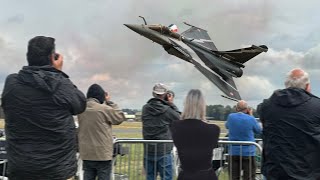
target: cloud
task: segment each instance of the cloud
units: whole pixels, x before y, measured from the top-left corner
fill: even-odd
[[[221,93],[208,79],[195,69],[193,65],[169,55],[157,44],[150,41],[126,28],[123,24],[128,23],[142,24],[142,20],[137,16],[141,15],[145,17],[148,23],[159,23],[166,25],[173,23],[178,25],[180,32],[189,28],[181,22],[186,22],[206,29],[218,48],[224,50],[236,49],[246,44],[265,44],[269,46],[269,52],[261,54],[245,64],[244,77],[234,79],[243,98],[255,103],[269,96],[274,89],[283,87],[283,80],[286,72],[295,67],[304,67],[310,74],[311,78],[318,74],[319,44],[320,36],[313,32],[320,29],[316,19],[318,11],[309,11],[308,8],[317,9],[316,4],[286,2],[273,0],[253,1],[255,2],[232,0],[225,1],[211,0],[204,0],[200,3],[195,1],[152,1],[146,0],[136,1],[132,0],[120,1],[101,1],[75,0],[61,1],[27,2],[8,1],[3,5],[9,9],[15,8],[17,12],[1,11],[0,14],[4,21],[0,21],[0,69],[3,74],[17,72],[26,62],[25,57],[27,41],[34,36],[41,34],[56,37],[56,50],[64,56],[64,70],[75,84],[85,93],[90,85],[99,82],[112,97],[123,108],[140,108],[151,96],[151,91],[154,83],[161,82],[165,83],[176,92],[176,103],[181,109],[186,93],[192,88],[200,88],[205,95],[208,104],[231,104],[235,103],[220,97]],[[300,12],[296,13],[291,7],[300,7]],[[318,88],[318,83],[314,81],[314,89]],[[59,12],[53,16],[49,12]],[[74,4],[78,5],[74,11]],[[290,3],[290,7],[286,4]]]
[[[22,14],[17,14],[17,15],[9,17],[7,20],[7,23],[14,24],[20,24],[24,22],[24,15]]]

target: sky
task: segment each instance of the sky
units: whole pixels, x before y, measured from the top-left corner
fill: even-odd
[[[320,1],[314,0],[303,1],[295,0],[258,0],[254,1],[244,0],[204,0],[200,1],[182,0],[164,0],[160,1],[140,0],[57,0],[53,1],[45,0],[1,0],[0,15],[0,86],[2,90],[6,75],[18,72],[23,66],[27,65],[26,56],[27,44],[30,39],[39,35],[50,36],[56,38],[56,51],[64,55],[64,64],[63,71],[69,75],[73,83],[82,91],[86,93],[89,86],[94,83],[100,84],[111,96],[112,100],[122,108],[140,109],[152,97],[152,88],[154,84],[160,82],[165,84],[176,93],[175,103],[182,110],[185,96],[190,89],[200,89],[203,93],[208,104],[234,105],[234,102],[221,97],[222,92],[190,64],[166,53],[161,46],[146,39],[127,28],[122,24],[140,24],[144,22],[137,16],[144,16],[148,23],[168,25],[173,23],[177,25],[180,33],[189,28],[182,23],[187,22],[207,30],[212,39],[219,50],[229,50],[254,45],[267,45],[269,49],[267,53],[262,53],[245,64],[244,73],[241,78],[236,78],[235,82],[242,97],[253,107],[272,94],[273,90],[284,88],[283,83],[287,73],[292,69],[298,67],[302,68],[308,72],[311,80],[312,93],[320,97],[320,71],[319,67],[320,49],[320,26],[318,22]]]

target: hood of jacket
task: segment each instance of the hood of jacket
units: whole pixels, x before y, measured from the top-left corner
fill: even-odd
[[[53,67],[48,65],[49,66],[25,66],[19,71],[18,76],[19,81],[29,86],[31,86],[44,91],[52,93],[58,89],[61,83],[61,79],[64,78],[68,78],[68,76],[64,73],[63,72],[58,70]]]
[[[170,106],[167,102],[161,99],[157,98],[151,98],[147,103],[145,106],[145,109],[149,112],[151,113],[149,114],[156,115],[154,116],[162,114],[166,112]]]
[[[306,102],[311,99],[314,95],[302,89],[298,88],[288,88],[286,89],[278,90],[274,92],[270,99],[270,100],[279,105],[285,107],[291,107],[298,106]]]

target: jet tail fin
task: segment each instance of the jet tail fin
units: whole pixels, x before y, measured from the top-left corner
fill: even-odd
[[[199,28],[195,26],[193,26],[189,24],[185,23],[186,24],[192,27],[180,34],[183,36],[192,39],[193,42],[196,42],[200,44],[205,47],[210,49],[216,51],[218,50],[213,42],[210,37],[206,30]]]
[[[227,51],[213,51],[217,54],[221,56],[225,57],[234,62],[240,63],[242,64],[246,62],[256,56],[263,52],[267,52],[268,51],[268,47],[264,45],[259,46],[251,45],[253,46],[249,47],[238,49]]]

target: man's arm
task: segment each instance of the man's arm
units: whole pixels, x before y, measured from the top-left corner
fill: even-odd
[[[255,134],[261,134],[262,133],[262,129],[257,120],[253,117],[252,120],[253,126],[253,130]]]
[[[107,106],[109,106],[109,108],[105,110],[105,112],[108,118],[107,117],[107,121],[113,125],[118,125],[122,123],[125,119],[124,113],[120,109],[117,104],[114,103],[110,101],[108,103],[107,101]]]
[[[180,115],[181,113],[176,106],[172,103],[170,103],[170,107],[168,112],[171,122],[176,120],[180,120]]]
[[[174,103],[170,103],[170,107],[176,112],[180,115],[179,116],[180,118],[181,110],[180,112],[178,108]]]
[[[67,109],[69,110],[72,115],[76,115],[82,113],[86,108],[86,99],[83,93],[67,78],[64,79],[66,80],[63,80],[58,91],[54,94],[54,100],[59,104],[63,106]]]

